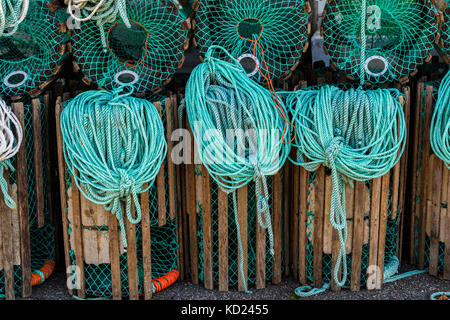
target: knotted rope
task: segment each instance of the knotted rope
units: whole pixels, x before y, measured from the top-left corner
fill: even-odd
[[[27,14],[29,6],[29,0],[0,0],[0,36],[9,36],[13,34],[17,31],[19,25],[25,18]]]
[[[450,73],[449,71],[442,81],[439,89],[438,98],[436,103],[432,120],[430,133],[431,147],[437,156],[444,161],[448,169],[450,169]]]
[[[285,123],[279,116],[271,92],[249,79],[243,67],[222,47],[212,46],[206,54],[205,61],[194,69],[187,83],[185,100],[189,121],[198,147],[200,159],[214,180],[225,193],[232,193],[239,247],[240,251],[240,270],[242,279],[245,279],[243,267],[243,254],[237,210],[236,190],[246,185],[251,181],[255,182],[256,192],[258,221],[261,227],[267,230],[269,237],[271,254],[274,255],[273,242],[272,220],[268,203],[269,197],[266,177],[276,174],[281,168],[288,156],[290,146],[283,143],[281,137]],[[224,52],[235,63],[230,63],[213,57],[212,53],[217,49]],[[286,113],[284,104],[280,101],[281,108]],[[244,282],[244,291],[249,292]]]
[[[102,205],[118,218],[125,250],[127,245],[123,215],[121,205],[126,203],[126,218],[135,225],[141,221],[141,210],[138,195],[143,192],[147,192],[154,182],[167,151],[167,147],[163,125],[157,110],[150,102],[129,96],[133,93],[121,93],[123,87],[113,92],[101,91],[88,91],[79,95],[68,104],[61,113],[61,127],[64,145],[64,155],[68,168],[81,192],[88,200]],[[132,216],[131,207],[133,202],[135,209],[135,217]],[[143,188],[144,183],[148,183],[148,188]]]
[[[347,265],[345,249],[345,244],[347,237],[347,225],[345,207],[345,184],[353,181],[366,181],[380,177],[388,173],[400,159],[406,143],[406,126],[402,106],[398,100],[400,93],[394,89],[379,89],[371,91],[365,91],[360,88],[344,91],[332,86],[325,86],[316,91],[311,90],[299,91],[289,96],[287,103],[292,112],[294,123],[299,133],[294,145],[297,149],[297,158],[293,162],[311,172],[316,171],[322,164],[331,169],[333,187],[330,214],[331,225],[339,232],[340,249],[334,272],[334,280],[339,286],[343,286],[347,278]],[[339,270],[342,264],[342,277],[339,281]],[[303,156],[310,160],[304,162]]]
[[[13,199],[8,195],[8,184],[4,176],[4,169],[14,172],[15,170],[14,166],[12,165],[11,158],[17,154],[21,145],[23,137],[23,129],[18,119],[9,106],[0,98],[0,187],[4,196],[4,200],[7,206],[15,210],[16,205]]]
[[[69,12],[73,19],[79,22],[83,22],[89,20],[95,21],[100,31],[101,39],[105,51],[107,51],[107,44],[104,26],[106,24],[112,24],[120,17],[127,28],[131,28],[131,25],[127,15],[127,7],[126,0],[66,0],[65,2],[68,6]]]

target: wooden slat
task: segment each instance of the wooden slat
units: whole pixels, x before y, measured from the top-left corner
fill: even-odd
[[[308,172],[304,169],[300,167],[299,174],[299,198],[300,202],[299,231],[299,262],[298,266],[299,272],[299,280],[301,284],[305,285],[307,280],[306,277],[306,239],[307,241],[306,232],[307,209],[307,205],[308,177]]]
[[[218,191],[218,226],[219,256],[219,291],[228,291],[228,231],[228,195],[220,189]]]
[[[412,169],[411,188],[414,198],[411,202],[411,216],[410,227],[409,234],[410,232],[409,253],[409,264],[416,264],[415,251],[416,244],[415,241],[415,235],[416,233],[415,228],[416,220],[420,213],[420,205],[418,201],[416,201],[415,197],[420,194],[418,187],[419,185],[419,176],[420,172],[416,170],[418,162],[419,156],[418,148],[419,146],[419,124],[422,99],[422,93],[424,89],[424,83],[420,81],[417,85],[416,99],[414,121],[414,134],[411,142],[412,144],[412,160],[410,165]]]
[[[359,291],[360,287],[361,265],[362,251],[364,231],[364,217],[367,207],[368,198],[366,193],[365,186],[365,182],[355,182],[354,214],[353,231],[352,256],[351,276],[350,289],[353,291]]]
[[[81,216],[80,199],[81,195],[72,175],[72,200],[73,216],[72,231],[74,239],[74,249],[77,269],[76,272],[79,272],[79,277],[80,281],[79,285],[77,289],[77,293],[78,297],[82,298],[86,298],[85,289],[85,281],[84,264],[83,241],[82,231]]]
[[[288,248],[291,246],[292,250],[291,254],[293,275],[294,279],[298,280],[299,274],[298,266],[299,256],[299,216],[300,218],[299,209],[300,202],[299,187],[299,173],[300,167],[296,165],[292,165],[288,162],[289,171],[285,171],[285,182],[284,186],[286,203],[284,207],[285,211],[285,216],[288,216],[287,212],[291,218],[291,223],[287,222],[287,226],[284,230],[288,230],[289,225],[292,225],[291,234],[288,242],[285,242],[285,247]]]
[[[137,265],[137,259],[136,236],[136,226],[128,220],[128,218],[124,217],[125,222],[126,234],[127,241],[128,245],[126,254],[127,256],[128,278],[129,296],[130,300],[138,300],[139,298],[138,280]],[[131,204],[131,210],[133,216],[135,213],[134,204]],[[121,209],[125,211],[125,206]]]
[[[378,273],[378,269],[374,268],[378,265],[378,253],[377,255],[378,247],[379,223],[380,212],[381,196],[381,186],[382,178],[372,179],[371,193],[370,216],[370,226],[369,245],[368,268],[368,280],[373,280],[373,282],[367,281],[367,290],[377,289],[377,284],[381,279]],[[371,274],[375,271],[375,275]]]
[[[323,253],[327,254],[331,254],[332,250],[332,246],[333,228],[330,221],[331,197],[332,199],[332,180],[331,175],[326,175],[325,180],[325,190],[324,213],[324,221],[323,244]]]
[[[256,222],[256,288],[261,289],[265,288],[266,261],[266,234],[265,229],[261,228],[260,224]],[[258,202],[258,194],[255,194],[256,198],[255,201]],[[275,215],[274,211],[272,215]]]
[[[431,172],[429,167],[430,143],[424,143],[422,151],[422,167],[421,178],[419,184],[420,196],[421,200],[419,204],[420,208],[419,207],[420,212],[419,216],[420,222],[418,256],[418,267],[422,269],[424,268],[425,256],[425,244],[426,234],[425,230],[426,226],[427,213],[426,209],[427,203],[426,192],[429,179]],[[425,121],[423,141],[430,141],[430,130],[433,105],[433,86],[426,86],[425,113]]]
[[[140,195],[140,204],[142,212],[141,230],[142,234],[142,247],[143,255],[142,253],[143,273],[144,300],[148,300],[152,298],[152,285],[151,246],[151,229],[150,225],[149,202],[149,192],[145,192]],[[143,187],[145,190],[148,186],[148,184],[144,184]]]
[[[238,218],[238,222],[240,226],[240,235],[242,243],[243,268],[244,270],[244,279],[242,279],[241,273],[238,269],[238,287],[239,291],[244,291],[244,283],[247,283],[248,271],[248,189],[247,185],[237,190]],[[238,248],[238,260],[241,256],[241,250],[242,249]],[[239,269],[239,263],[237,268]]]
[[[448,193],[450,170],[449,171],[443,162],[442,164],[442,173],[441,194],[441,198],[440,200],[441,204],[440,208],[439,235],[439,242],[445,243],[446,239],[445,240],[447,231],[446,226],[446,218],[447,212],[448,202],[450,199],[447,198],[448,194]],[[444,205],[447,204],[447,206]]]
[[[58,162],[59,186],[60,199],[61,211],[62,215],[63,235],[64,248],[65,254],[65,258],[66,270],[69,270],[70,266],[71,266],[69,252],[69,238],[68,234],[67,211],[66,185],[65,182],[65,168],[63,152],[63,143],[60,122],[60,117],[62,109],[62,104],[61,97],[57,97],[55,107],[56,129],[57,152]],[[73,290],[69,287],[69,294],[73,296]],[[68,277],[71,275],[67,274],[65,275]]]
[[[380,279],[383,279],[384,271],[384,264],[385,246],[386,234],[387,222],[389,199],[389,184],[390,176],[391,175],[387,174],[382,177],[381,188],[380,209],[379,224],[378,255],[377,259],[377,263],[380,273]],[[377,287],[378,290],[382,287]],[[381,282],[377,284],[381,285]]]
[[[325,181],[325,170],[323,166],[322,166],[317,170],[314,185],[314,191],[315,195],[314,202],[314,235],[313,244],[315,249],[313,258],[314,262],[314,286],[318,288],[322,287],[323,281],[322,275],[323,259],[323,253],[321,249],[323,246],[323,231],[324,209]]]
[[[428,199],[431,203],[431,211],[427,212],[428,215],[431,215],[431,224],[430,247],[429,273],[437,277],[438,271],[439,252],[440,226],[441,202],[442,174],[443,167],[443,162],[433,154],[432,157],[434,157],[433,162],[434,163],[432,173],[429,177],[429,179],[432,179],[430,186],[431,193],[431,197]]]
[[[175,170],[175,166],[173,162],[172,157],[173,144],[171,138],[174,122],[173,124],[172,108],[174,108],[174,104],[173,98],[168,98],[165,103],[166,121],[166,131],[167,151],[168,183],[169,201],[170,219],[173,220],[176,215],[176,201]]]
[[[108,215],[109,243],[109,249],[111,268],[112,295],[114,300],[122,300],[121,275],[119,245],[119,241],[118,222],[116,216],[108,212],[107,217]]]
[[[283,202],[284,232],[284,241],[283,245],[284,249],[284,257],[285,269],[284,273],[286,277],[290,275],[291,268],[289,267],[293,262],[291,262],[293,256],[293,252],[291,252],[291,246],[293,251],[298,252],[298,243],[296,240],[298,237],[298,209],[297,211],[297,215],[291,216],[289,208],[290,208],[290,202],[292,197],[290,194],[292,183],[291,171],[292,165],[291,163],[286,163],[283,169],[283,193],[284,197]],[[294,279],[297,279],[298,272],[294,271]],[[290,245],[292,242],[292,246]]]
[[[198,284],[198,253],[197,230],[196,200],[195,187],[195,180],[194,149],[194,139],[190,127],[186,126],[189,131],[189,135],[191,138],[191,155],[190,164],[185,165],[186,185],[186,198],[187,204],[186,208],[189,219],[189,230],[190,252],[192,283]]]
[[[5,290],[5,296],[7,300],[15,300],[14,265],[13,238],[19,236],[12,233],[13,232],[10,209],[7,206],[3,199],[0,199],[0,225],[1,231],[0,246],[2,250],[3,261],[3,265]],[[8,176],[8,171],[5,170],[4,175],[6,181],[9,181]]]
[[[283,201],[282,196],[282,173],[280,170],[273,178],[273,222],[274,244],[274,251],[275,249],[273,260],[273,273],[272,284],[278,284],[281,282],[281,278],[282,254],[281,246],[282,234],[282,205]]]
[[[43,178],[43,161],[42,156],[43,148],[42,150],[41,123],[41,104],[39,99],[33,99],[31,104],[32,110],[33,134],[33,141],[34,161],[35,171],[34,169],[35,177],[36,206],[37,214],[37,224],[38,228],[44,227],[45,223],[44,200],[44,196],[43,189],[44,185]]]
[[[448,176],[449,176],[448,180],[447,191],[447,208],[446,223],[445,242],[444,263],[444,279],[449,280],[450,280],[450,227],[450,209],[449,205],[450,199],[450,172],[447,172]]]
[[[22,283],[22,297],[30,297],[32,292],[31,283],[31,256],[30,245],[29,222],[28,195],[27,173],[26,144],[23,142],[16,156],[16,164],[17,190],[17,198],[21,200],[17,202],[17,206],[19,213],[20,231],[21,253]],[[12,103],[12,110],[17,117],[22,127],[25,128],[24,113],[24,107],[22,103]]]
[[[202,198],[202,210],[203,232],[203,240],[204,276],[205,288],[212,290],[214,288],[213,277],[212,244],[212,231],[211,208],[211,179],[208,173],[206,168],[202,165],[202,184],[200,192],[203,193]]]
[[[157,190],[158,208],[158,226],[162,226],[166,224],[166,206],[165,183],[165,168],[164,163],[163,163],[157,176],[156,181]],[[155,102],[154,104],[161,117],[162,113],[161,108],[161,103],[159,102]]]

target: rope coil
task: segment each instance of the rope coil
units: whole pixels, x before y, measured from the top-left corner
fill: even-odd
[[[123,87],[113,92],[101,91],[88,91],[79,95],[68,103],[61,113],[61,127],[64,145],[64,156],[70,172],[73,176],[77,186],[83,195],[89,200],[100,205],[104,205],[105,209],[116,215],[120,226],[124,248],[127,246],[122,205],[126,205],[126,218],[133,224],[139,223],[142,215],[138,196],[140,193],[147,192],[154,182],[167,153],[167,145],[162,121],[154,105],[145,100],[131,97],[133,90],[127,93],[122,93]],[[132,203],[135,208],[135,216],[132,215]],[[144,183],[148,183],[148,187],[143,189]]]
[[[430,134],[431,146],[436,155],[443,160],[448,169],[450,169],[450,93],[450,70],[442,81],[439,90],[438,98],[434,110],[431,126]]]
[[[269,197],[266,177],[276,174],[280,170],[286,159],[290,150],[290,145],[282,143],[281,134],[285,126],[284,121],[279,117],[271,92],[249,79],[243,67],[224,48],[212,46],[208,51],[204,62],[194,69],[187,83],[185,103],[189,120],[198,148],[200,159],[213,179],[225,193],[232,193],[238,239],[241,254],[240,268],[242,279],[245,279],[243,268],[243,255],[237,211],[236,190],[246,185],[251,181],[255,181],[256,191],[258,222],[269,233],[270,250],[273,255],[273,240],[272,221],[268,202]],[[212,56],[215,50],[222,51],[233,63],[227,62]],[[284,103],[280,101],[281,109],[286,113]],[[244,290],[249,293],[246,284],[244,280]]]
[[[295,92],[287,98],[287,103],[293,115],[293,121],[298,130],[297,138],[293,144],[297,149],[297,158],[290,161],[312,172],[316,171],[322,164],[331,169],[331,173],[333,186],[330,213],[330,220],[332,225],[338,232],[340,244],[340,252],[334,271],[334,280],[339,286],[343,286],[347,279],[347,265],[345,249],[345,244],[347,237],[347,225],[345,207],[345,184],[349,184],[353,181],[366,181],[386,175],[396,164],[402,155],[406,141],[406,126],[402,106],[398,100],[401,93],[394,89],[379,89],[371,91],[365,91],[360,88],[344,91],[332,86],[325,86],[317,91],[309,90]],[[342,264],[342,277],[339,281],[339,270]]]
[[[28,10],[29,6],[29,0],[0,0],[0,37],[5,36],[9,36],[13,34],[17,31],[19,24],[24,20],[27,15]]]
[[[16,204],[8,193],[8,183],[4,175],[4,171],[8,170],[14,173],[15,169],[13,165],[12,166],[11,158],[17,154],[20,148],[23,138],[23,130],[20,122],[9,106],[7,106],[5,101],[0,98],[0,187],[4,196],[4,200],[7,206],[13,209],[16,209]]]

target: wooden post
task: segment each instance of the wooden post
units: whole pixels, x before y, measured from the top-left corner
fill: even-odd
[[[228,291],[228,226],[228,195],[220,189],[218,191],[218,226],[219,248],[219,291]]]
[[[241,273],[238,266],[238,285],[239,291],[244,291],[244,282],[248,285],[247,281],[248,273],[248,214],[248,186],[244,186],[237,190],[238,218],[238,222],[240,226],[240,235],[242,242],[243,267],[244,271],[244,275],[245,279],[242,279]],[[241,256],[241,251],[238,247],[238,260]]]

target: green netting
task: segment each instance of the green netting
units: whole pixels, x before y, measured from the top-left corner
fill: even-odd
[[[440,26],[440,32],[441,40],[439,43],[441,47],[441,48],[446,55],[450,55],[450,1],[446,0],[447,6],[443,11],[443,21],[441,25]]]
[[[55,251],[55,240],[54,235],[55,229],[50,216],[47,190],[47,183],[48,179],[46,170],[43,171],[43,186],[36,186],[34,159],[33,125],[32,114],[32,107],[30,101],[24,101],[25,109],[25,138],[23,142],[26,146],[27,173],[28,189],[28,198],[31,257],[31,267],[32,273],[36,270],[42,269],[46,260],[54,261]],[[37,220],[37,209],[36,188],[42,188],[44,197],[45,222],[44,227],[38,229]],[[42,102],[40,106],[41,120],[41,130],[40,135],[42,139],[42,158],[44,165],[48,160],[45,146],[46,144],[46,136],[47,124],[45,120],[45,106]],[[14,266],[15,286],[15,294],[20,295],[22,287],[22,273],[21,266]],[[4,294],[5,287],[3,270],[0,270],[0,296]],[[16,183],[16,178],[14,173],[10,173],[9,177],[11,186]]]
[[[28,13],[25,19],[19,26],[16,32],[10,36],[6,36],[0,37],[0,92],[7,96],[11,96],[23,94],[39,86],[52,77],[55,69],[67,55],[62,55],[62,46],[68,39],[67,35],[59,33],[58,28],[59,21],[55,14],[50,12],[46,5],[47,1],[35,0],[30,2]]]
[[[426,90],[427,86],[433,86],[433,107],[438,99],[440,80],[435,80],[424,83],[424,90],[422,91],[420,104],[418,132],[418,158],[416,170],[416,177],[422,169],[424,156],[423,151],[424,144],[429,142],[424,141],[425,134]],[[417,216],[414,220],[414,240],[415,246],[414,251],[416,262],[419,257],[419,231],[421,228],[420,220]],[[445,245],[444,241],[439,243],[438,266],[438,273],[443,273],[444,267]],[[425,240],[425,263],[424,267],[429,267],[430,249],[430,236],[426,233]],[[421,199],[420,193],[415,195],[415,200],[417,204]],[[442,203],[441,206],[446,207],[449,203]],[[431,147],[429,152],[432,152]]]
[[[167,159],[163,162],[165,175],[164,179],[166,204],[165,209],[167,223],[163,226],[158,226],[158,195],[156,183],[148,190],[149,200],[149,210],[151,230],[151,257],[152,279],[163,276],[173,270],[178,270],[177,262],[178,258],[177,251],[179,247],[178,243],[177,226],[177,219],[171,220],[169,216],[171,210],[170,203],[168,168],[168,162]],[[85,283],[85,294],[93,296],[108,297],[112,296],[111,268],[111,264],[101,264],[97,265],[84,263]],[[136,225],[136,239],[139,295],[143,293],[143,284],[144,278],[143,273],[141,223]],[[122,296],[129,297],[127,254],[125,253],[120,256],[120,267]],[[166,132],[167,124],[165,99],[161,99],[161,117]],[[75,267],[76,263],[74,248],[70,248],[69,251],[71,264]],[[66,170],[66,192],[71,186],[70,173]],[[98,231],[107,231],[109,226],[103,225],[101,226],[95,226]],[[68,229],[69,236],[72,229],[67,215]],[[65,106],[70,100],[64,102]]]
[[[118,18],[114,23],[106,23],[101,27],[106,36],[106,49],[101,40],[101,32],[98,25],[92,20],[81,22],[81,26],[73,30],[72,44],[74,51],[74,56],[86,76],[94,81],[101,87],[111,90],[125,84],[132,84],[135,88],[135,92],[142,93],[149,93],[154,89],[159,87],[175,73],[184,55],[184,44],[188,35],[182,25],[183,18],[174,4],[169,0],[129,0],[127,4],[127,14],[132,28],[127,28],[123,20]]]
[[[247,258],[248,264],[248,284],[253,285],[256,280],[256,245],[257,207],[255,195],[255,182],[248,183],[248,240],[247,244],[248,252]],[[238,243],[238,235],[236,229],[236,223],[234,217],[234,210],[232,197],[231,193],[228,197],[228,286],[237,288],[238,282],[239,266]],[[212,179],[211,184],[211,211],[212,233],[212,268],[214,285],[219,285],[219,265],[218,212],[218,185]],[[202,210],[200,205],[197,203],[198,228],[197,233],[199,248],[199,257],[198,261],[199,279],[204,282],[203,237]],[[265,277],[267,281],[271,281],[273,274],[273,258],[270,252],[270,245],[268,237],[266,239],[266,261],[265,266],[266,270]],[[284,224],[282,221],[282,231],[281,235],[274,235],[281,238],[282,257],[281,266],[283,272],[285,267],[284,256]],[[268,177],[267,181],[269,188],[270,199],[269,200],[270,210],[272,211],[273,198],[272,183],[272,177]],[[282,212],[283,212],[282,219],[284,219],[284,206]],[[281,193],[284,194],[284,189]]]
[[[437,35],[437,27],[436,10],[429,0],[367,0],[367,24],[366,33],[367,39],[365,65],[366,80],[375,83],[397,81],[403,77],[407,76],[423,63],[432,49]],[[355,78],[359,78],[361,61],[361,2],[352,0],[329,0],[326,6],[323,27],[324,45],[334,63],[347,74]]]
[[[392,204],[392,189],[393,183],[391,174],[388,209],[389,207],[387,222],[384,262],[385,266],[392,262],[392,258],[398,256],[399,228],[400,216],[399,207],[395,209],[398,212],[392,220],[391,202]],[[309,283],[314,283],[314,249],[311,232],[315,214],[313,211],[308,211],[307,214],[306,235],[307,239],[306,246],[306,278]],[[361,286],[367,285],[367,277],[369,250],[369,243],[364,243],[362,247],[360,281]],[[331,282],[333,276],[332,255],[324,253],[322,259],[322,278],[324,282]],[[352,260],[353,254],[351,253],[346,255],[348,274],[352,274]],[[311,188],[315,182],[316,174],[314,171],[310,176],[308,183],[308,195],[310,192]],[[370,219],[371,211],[364,213],[364,222],[368,224],[370,233]],[[366,191],[369,196],[371,195],[371,183],[366,181]],[[351,277],[348,277],[344,287],[350,287]],[[354,218],[347,218],[347,223],[352,223]]]
[[[211,46],[220,46],[224,48],[240,61],[249,76],[256,81],[265,83],[265,79],[258,70],[258,66],[264,75],[269,75],[270,80],[281,78],[284,74],[289,73],[290,69],[301,58],[304,47],[308,39],[308,15],[303,8],[305,0],[201,0],[195,21],[195,39],[203,57]],[[223,60],[229,59],[221,50],[213,55]],[[254,52],[255,39],[259,45]]]

